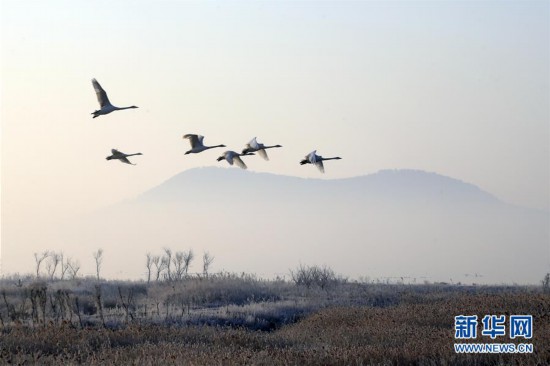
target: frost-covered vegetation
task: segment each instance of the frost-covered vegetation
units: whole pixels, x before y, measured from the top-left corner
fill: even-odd
[[[185,275],[180,279],[157,281],[107,281],[95,277],[67,279],[38,279],[34,276],[5,278],[0,281],[0,363],[71,364],[210,364],[397,364],[401,363],[434,364],[550,364],[550,296],[540,287],[486,286],[466,286],[439,284],[408,285],[354,282],[338,276],[327,267],[301,266],[292,272],[290,281],[279,279],[266,280],[247,274],[218,273],[207,275]],[[534,318],[534,355],[456,355],[453,349],[454,315],[477,314],[480,318],[487,314],[531,314]]]
[[[322,307],[358,303],[358,290],[361,285],[348,283],[342,279],[331,278],[330,283],[301,285],[281,279],[265,280],[249,274],[216,273],[208,276],[187,275],[181,279],[149,282],[114,281],[98,280],[92,277],[67,280],[44,280],[31,277],[3,279],[0,283],[0,322],[5,328],[16,324],[32,327],[39,327],[45,324],[55,325],[63,323],[82,328],[93,327],[119,328],[131,324],[186,325],[207,325],[242,327],[261,330],[270,330],[292,322]]]

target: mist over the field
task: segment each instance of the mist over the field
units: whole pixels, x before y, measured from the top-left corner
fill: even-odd
[[[470,184],[433,173],[409,170],[389,170],[354,178],[330,180],[308,179],[220,168],[199,168],[182,172],[156,187],[134,198],[81,217],[51,231],[51,235],[38,238],[41,248],[64,251],[80,259],[84,271],[93,272],[92,252],[100,247],[105,251],[104,275],[108,277],[143,278],[145,271],[145,256],[147,252],[162,254],[163,248],[180,251],[191,249],[197,254],[207,251],[215,256],[213,271],[248,272],[267,277],[283,276],[300,264],[325,264],[350,277],[418,283],[433,281],[472,283],[537,283],[544,275],[549,265],[549,216],[547,212],[509,205]],[[31,264],[33,250],[39,251],[38,247],[17,249],[17,256],[26,256]],[[200,261],[196,261],[189,271],[200,272]]]

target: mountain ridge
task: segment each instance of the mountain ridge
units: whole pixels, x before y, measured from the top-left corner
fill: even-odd
[[[344,196],[348,196],[352,190],[359,191],[370,198],[381,197],[401,197],[402,199],[427,198],[457,201],[475,201],[489,203],[505,203],[490,193],[485,191],[473,184],[437,173],[410,169],[385,169],[374,173],[352,177],[331,179],[311,178],[306,178],[261,172],[251,172],[233,168],[203,167],[182,171],[156,186],[144,192],[132,200],[142,201],[159,200],[189,199],[192,194],[207,193],[216,196],[227,196],[228,191],[234,196],[241,196],[247,194],[255,196],[278,193],[300,196],[306,194],[317,194],[321,195],[329,189],[341,189]],[[292,190],[289,185],[295,186]]]

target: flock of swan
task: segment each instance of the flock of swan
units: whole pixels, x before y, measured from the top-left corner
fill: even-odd
[[[275,145],[267,146],[257,141],[256,136],[250,141],[248,142],[241,153],[230,150],[225,151],[221,156],[217,158],[217,161],[226,160],[230,165],[234,164],[243,169],[247,169],[246,165],[240,157],[253,155],[257,152],[264,160],[269,160],[266,150],[272,148],[279,148],[283,146]],[[100,108],[92,113],[93,118],[108,114],[114,111],[137,108],[137,106],[121,107],[117,107],[111,104],[105,91],[97,81],[96,79],[92,79],[92,84],[96,93]],[[227,147],[223,144],[208,146],[203,144],[204,136],[195,134],[185,134],[182,139],[188,139],[192,148],[184,153],[187,154],[196,154],[212,148]],[[324,174],[324,168],[323,161],[342,159],[338,157],[325,158],[316,154],[316,149],[303,158],[300,162],[301,165],[310,164],[315,165]],[[142,155],[142,153],[127,154],[112,148],[111,155],[105,159],[110,160],[115,159],[127,164],[136,165],[127,160],[131,156]]]

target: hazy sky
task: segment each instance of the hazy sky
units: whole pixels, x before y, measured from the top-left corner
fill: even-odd
[[[432,171],[472,183],[509,203],[550,210],[550,3],[546,1],[120,1],[1,1],[1,164],[2,246],[6,248],[6,232],[33,231],[57,217],[69,217],[132,197],[191,167],[227,164],[216,160],[223,148],[196,155],[183,155],[190,146],[181,138],[184,133],[204,134],[206,144],[224,144],[237,151],[255,135],[260,142],[285,146],[270,153],[271,161],[247,159],[250,170],[305,177],[320,177],[316,168],[297,164],[304,155],[315,149],[323,156],[339,155],[344,159],[327,165],[325,179],[365,175],[382,169],[407,168]],[[96,77],[114,105],[141,107],[93,119],[90,113],[99,108],[90,80]],[[145,154],[134,158],[137,167],[104,160],[112,148]]]

